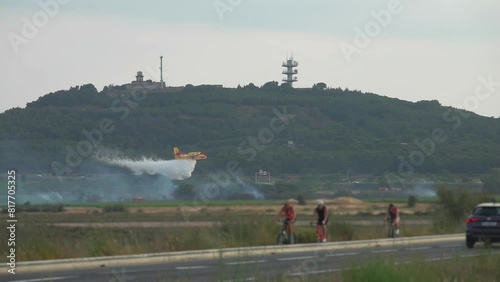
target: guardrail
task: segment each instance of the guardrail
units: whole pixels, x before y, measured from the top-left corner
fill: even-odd
[[[422,243],[434,243],[442,241],[446,241],[465,240],[465,234],[452,234],[445,235],[414,237],[408,237],[392,239],[382,239],[355,241],[349,241],[325,243],[315,243],[288,245],[276,245],[249,247],[203,250],[175,252],[159,253],[98,257],[68,259],[48,260],[21,262],[16,263],[17,268],[24,273],[31,272],[41,272],[59,270],[72,270],[89,268],[112,267],[131,265],[162,263],[167,263],[194,260],[209,259],[218,259],[230,257],[277,254],[282,253],[290,253],[304,251],[324,251],[328,250],[362,248],[407,245]],[[0,269],[7,268],[7,264],[3,264]]]

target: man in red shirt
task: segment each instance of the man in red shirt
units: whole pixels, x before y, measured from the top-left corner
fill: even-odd
[[[287,228],[287,231],[290,237],[290,239],[293,233],[293,222],[294,224],[296,218],[296,214],[291,200],[287,200],[282,208],[278,214],[277,220],[280,221],[282,215],[284,215]]]
[[[398,207],[397,209],[394,204],[390,203],[387,212],[385,215],[385,219],[386,221],[390,219],[390,223],[394,225],[396,235],[399,235],[399,222],[400,220]]]

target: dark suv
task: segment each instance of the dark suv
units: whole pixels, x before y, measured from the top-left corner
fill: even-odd
[[[466,219],[466,246],[472,249],[477,241],[483,241],[487,245],[496,241],[500,242],[500,203],[483,203],[478,205],[473,209],[472,214]]]

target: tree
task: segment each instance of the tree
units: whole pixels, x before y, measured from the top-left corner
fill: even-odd
[[[182,184],[174,193],[175,198],[185,200],[191,200],[195,199],[196,195],[196,191],[197,191],[195,186],[191,184]]]
[[[254,83],[251,83],[247,85],[242,88],[246,88],[251,90],[255,90],[258,89],[257,85],[256,87]]]
[[[278,89],[279,85],[279,83],[275,81],[271,81],[266,83],[262,86],[262,89],[269,90],[274,90]]]
[[[327,87],[327,85],[325,83],[321,82],[318,83],[313,85],[312,88],[312,89],[318,91],[316,90],[320,90],[321,91],[326,89]]]
[[[300,194],[296,197],[296,201],[297,200],[299,205],[306,205],[306,201],[303,195],[301,194]]]
[[[291,84],[286,82],[284,84],[283,82],[280,86],[280,89],[283,90],[289,90],[293,89]]]
[[[230,161],[236,160],[245,173],[252,175],[262,166],[279,173],[294,174],[302,173],[329,174],[350,168],[359,173],[383,175],[385,171],[394,171],[389,179],[379,178],[379,187],[387,187],[389,182],[407,186],[412,177],[409,173],[440,173],[451,176],[484,174],[485,189],[498,191],[498,176],[486,174],[491,167],[500,168],[499,119],[492,119],[448,109],[432,103],[427,106],[404,101],[356,91],[345,92],[340,88],[321,91],[299,88],[284,90],[291,85],[283,83],[275,91],[276,84],[274,80],[261,89],[252,83],[240,89],[187,85],[182,95],[151,91],[146,97],[133,97],[128,90],[108,87],[113,96],[96,94],[93,85],[79,86],[45,95],[26,107],[8,110],[0,114],[0,168],[21,167],[26,174],[40,171],[37,167],[54,173],[52,163],[58,161],[61,173],[66,167],[85,172],[91,170],[90,166],[71,167],[66,162],[68,144],[79,155],[77,145],[98,143],[103,146],[134,154],[132,157],[149,156],[165,156],[165,147],[175,145],[190,150],[202,149],[211,152],[208,160],[199,165],[213,165],[215,169],[224,169]],[[437,128],[443,128],[447,146],[438,146],[434,136]],[[294,195],[304,193],[300,189],[295,192],[286,187],[275,193]],[[108,133],[100,129],[100,122],[110,121]],[[292,151],[287,140],[294,140],[295,145]],[[315,83],[316,89],[324,89],[325,85]],[[472,116],[465,123],[463,114]],[[415,166],[422,156],[423,163]],[[217,157],[214,152],[225,152]],[[447,126],[442,125],[444,117]],[[89,163],[89,157],[83,163]]]
[[[417,200],[416,196],[412,195],[411,194],[408,198],[408,207],[411,208],[415,207],[416,205]]]

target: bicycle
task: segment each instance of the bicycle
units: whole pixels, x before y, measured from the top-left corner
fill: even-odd
[[[287,226],[289,223],[289,221],[287,220],[283,220],[283,223],[282,228],[278,234],[277,237],[277,244],[280,245],[290,244],[294,244],[295,240],[295,235],[293,234],[290,236],[288,235],[287,230]]]
[[[310,224],[311,228],[315,223],[316,227],[316,234],[317,242],[320,243],[326,242],[326,230],[323,235],[323,225],[317,224],[317,222],[311,221]]]

